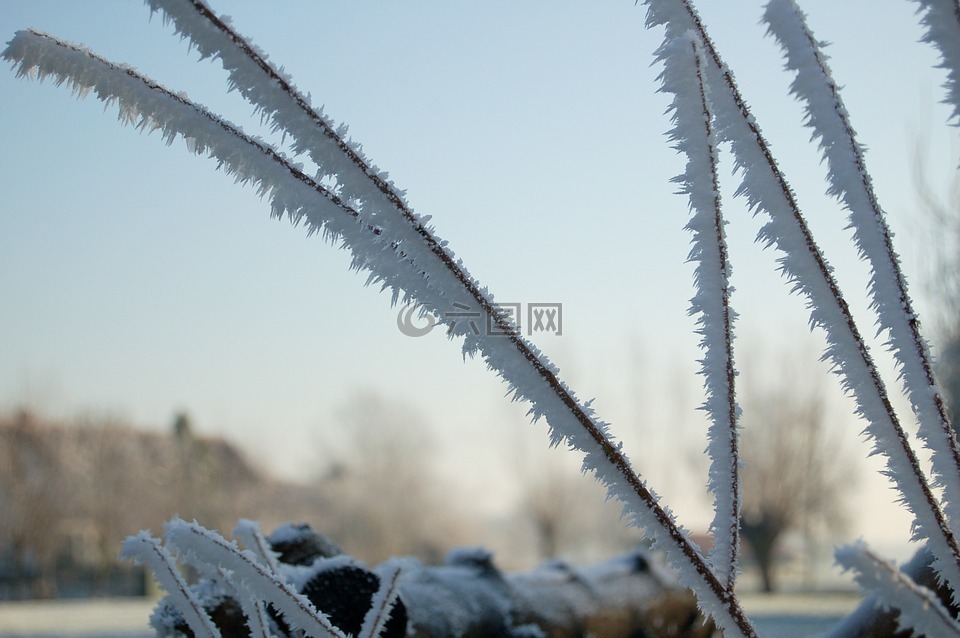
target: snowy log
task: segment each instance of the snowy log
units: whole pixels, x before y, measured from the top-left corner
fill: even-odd
[[[481,548],[454,549],[442,565],[427,566],[412,558],[393,559],[373,569],[342,553],[335,545],[305,525],[286,525],[268,538],[283,577],[347,635],[358,635],[384,574],[400,572],[398,584],[399,596],[382,625],[382,636],[428,638],[510,636],[564,638],[591,635],[612,637],[649,636],[704,638],[714,635],[715,626],[698,611],[693,594],[677,585],[673,574],[663,570],[639,550],[580,570],[557,560],[528,572],[504,573],[497,569],[490,554]],[[242,605],[231,597],[225,570],[219,578],[205,578],[192,586],[222,635],[250,636]],[[176,607],[163,600],[151,619],[158,636],[193,635]],[[271,611],[274,636],[294,635],[285,620]]]

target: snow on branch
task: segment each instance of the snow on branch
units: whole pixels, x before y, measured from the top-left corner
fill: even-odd
[[[919,436],[932,452],[933,483],[944,488],[944,509],[953,530],[960,529],[960,451],[942,396],[935,380],[928,344],[920,333],[920,323],[907,289],[907,282],[892,242],[892,235],[873,188],[873,184],[865,164],[864,151],[858,140],[821,46],[810,31],[803,13],[793,0],[772,0],[766,7],[765,20],[785,52],[786,68],[797,73],[791,91],[806,105],[807,125],[813,130],[829,168],[829,194],[839,198],[850,213],[849,218],[858,252],[871,266],[870,291],[879,326],[889,334],[888,344],[901,371],[901,378],[919,423]]]
[[[86,50],[36,32],[20,31],[4,52],[4,58],[19,65],[19,76],[54,77],[82,96],[93,90],[103,102],[118,104],[122,120],[146,131],[160,130],[167,144],[182,134],[192,152],[208,154],[239,181],[252,184],[262,196],[269,196],[273,215],[287,214],[295,223],[305,219],[311,232],[322,231],[326,238],[339,240],[353,252],[352,268],[369,271],[368,281],[392,288],[394,303],[402,292],[405,301],[416,301],[434,315],[447,317],[451,337],[463,338],[463,354],[478,355],[505,381],[515,400],[530,402],[529,417],[547,420],[554,445],[564,441],[584,454],[583,469],[593,471],[608,493],[622,501],[634,524],[646,530],[679,573],[684,585],[693,588],[703,608],[733,635],[756,636],[736,598],[720,582],[686,532],[633,469],[620,444],[614,441],[605,423],[558,378],[559,370],[533,345],[525,340],[512,321],[426,225],[426,220],[401,213],[402,224],[371,222],[357,209],[304,174],[270,146],[251,137],[202,108],[126,68],[109,63]],[[494,330],[475,332],[445,313],[456,300],[470,301]]]
[[[897,620],[900,630],[912,630],[913,634],[939,637],[960,636],[960,625],[932,591],[916,583],[889,562],[879,557],[861,540],[845,547],[838,548],[835,555],[838,563],[846,571],[853,571],[855,579],[864,591],[872,594],[879,606],[900,610]]]
[[[704,74],[706,66],[701,44],[695,33],[689,32],[669,42],[656,54],[665,63],[661,78],[663,91],[675,95],[670,105],[675,126],[668,134],[676,149],[688,157],[685,173],[673,179],[681,185],[681,193],[688,195],[692,216],[686,227],[694,235],[689,259],[697,263],[694,275],[696,293],[692,300],[690,313],[698,315],[697,322],[704,354],[701,367],[707,397],[702,407],[710,419],[708,454],[711,460],[709,487],[715,498],[715,517],[711,527],[715,542],[710,557],[712,566],[731,592],[734,588],[740,541],[739,529],[740,503],[738,432],[739,410],[736,402],[735,385],[736,374],[733,356],[733,325],[736,315],[729,303],[732,288],[729,283],[730,269],[719,188],[717,139],[714,132],[712,106]]]
[[[166,548],[146,531],[141,531],[138,535],[129,537],[124,541],[120,556],[148,566],[161,586],[168,594],[173,604],[196,636],[205,636],[211,638],[219,638],[221,634],[208,615],[199,601],[177,569],[174,558]]]
[[[956,125],[960,126],[960,0],[913,0],[919,5],[918,12],[923,14],[921,22],[927,31],[922,40],[933,45],[939,50],[941,57],[940,67],[947,71],[948,78],[944,85],[948,93],[943,102],[953,106],[952,118]]]
[[[730,143],[742,181],[737,191],[755,213],[764,212],[768,218],[757,239],[767,246],[776,246],[783,254],[778,260],[780,270],[795,291],[806,296],[811,326],[823,328],[828,344],[824,355],[839,375],[843,389],[855,398],[858,414],[868,423],[864,433],[873,441],[875,452],[885,455],[887,463],[886,473],[895,483],[914,519],[914,534],[917,539],[927,539],[931,550],[937,558],[937,568],[948,583],[960,584],[960,547],[928,482],[895,412],[883,381],[826,259],[814,239],[795,197],[755,119],[741,94],[731,71],[721,59],[698,14],[689,0],[647,0],[647,26],[665,25],[667,41],[693,30],[701,40],[709,63],[708,84],[712,86],[718,138]]]

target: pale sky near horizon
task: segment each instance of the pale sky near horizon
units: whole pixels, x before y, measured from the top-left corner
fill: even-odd
[[[310,476],[339,405],[367,389],[410,404],[426,415],[465,494],[494,511],[510,499],[480,493],[487,485],[509,493],[511,454],[501,451],[533,430],[503,396],[505,387],[477,361],[465,361],[439,330],[417,339],[400,334],[388,295],[363,286],[365,276],[348,271],[348,254],[269,216],[269,207],[176,141],[171,147],[117,123],[115,112],[88,98],[78,102],[62,87],[18,79],[6,64],[0,74],[0,193],[0,410],[27,403],[57,416],[89,411],[113,413],[144,427],[167,428],[176,410],[189,411],[201,432],[237,438],[259,462],[284,476]],[[704,502],[684,497],[692,482],[665,459],[679,446],[699,448],[697,340],[687,309],[692,291],[686,204],[669,181],[684,165],[663,136],[670,125],[651,61],[663,33],[644,30],[644,9],[632,2],[334,3],[214,3],[336,121],[346,123],[372,160],[404,188],[417,211],[432,215],[438,233],[500,302],[563,304],[563,335],[532,335],[581,398],[596,397],[595,408],[634,453],[634,462],[679,513],[701,521]],[[944,189],[957,163],[957,130],[948,126],[935,50],[923,44],[912,4],[903,0],[801,1],[819,38],[830,42],[831,63],[858,132],[921,308],[929,304],[919,278],[923,241],[912,173],[919,142],[934,189]],[[867,334],[873,332],[863,297],[864,281],[838,207],[823,196],[823,170],[781,68],[780,52],[759,23],[762,1],[699,2],[699,9],[783,164]],[[29,26],[88,46],[110,60],[125,62],[233,120],[257,128],[249,106],[236,94],[225,94],[225,72],[194,54],[139,2],[86,2],[6,1],[0,16],[2,41]],[[726,191],[741,343],[762,365],[806,340],[806,315],[773,271],[773,256],[752,244],[758,225]],[[893,494],[867,479],[863,504],[892,500]],[[859,425],[847,420],[854,446]]]

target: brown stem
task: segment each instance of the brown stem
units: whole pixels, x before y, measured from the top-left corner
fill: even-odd
[[[740,534],[739,524],[740,494],[739,459],[735,384],[736,372],[734,365],[732,320],[730,311],[729,268],[728,252],[723,230],[724,219],[722,212],[716,153],[716,149],[710,141],[713,136],[713,114],[707,97],[700,52],[701,44],[694,39],[691,44],[693,49],[705,128],[705,138],[708,142],[708,153],[714,199],[714,216],[715,239],[718,250],[719,268],[723,283],[721,293],[721,310],[724,333],[725,359],[725,370],[727,385],[727,396],[729,435],[730,482],[732,495],[731,527],[728,531],[731,540],[727,566],[726,587],[731,593],[734,589],[736,576],[735,567],[738,559]]]
[[[745,123],[749,128],[790,210],[798,231],[801,235],[809,253],[835,301],[849,332],[855,343],[861,360],[889,419],[890,424],[918,486],[955,561],[960,569],[960,547],[955,536],[948,526],[942,511],[925,478],[919,462],[907,439],[890,401],[878,371],[856,325],[851,312],[822,254],[813,239],[812,234],[786,181],[769,147],[739,90],[728,68],[724,65],[699,16],[688,0],[680,0],[694,23],[697,32],[716,66],[720,70],[725,83]]]
[[[307,103],[246,41],[219,19],[199,0],[190,0],[197,11],[219,29],[291,97],[300,109],[309,115],[323,131],[377,187],[423,240],[441,263],[464,287],[470,296],[495,323],[499,332],[506,336],[519,353],[536,371],[542,380],[561,401],[591,438],[601,449],[607,460],[648,509],[684,557],[695,569],[709,589],[723,605],[735,623],[748,638],[757,635],[735,597],[718,580],[701,555],[641,481],[619,449],[584,410],[551,370],[544,365],[529,346],[501,308],[493,304],[425,226],[415,216],[392,187],[372,171],[366,163]]]
[[[921,334],[920,322],[907,289],[907,283],[895,251],[889,227],[870,180],[861,146],[857,142],[853,129],[836,85],[827,69],[818,44],[804,20],[800,17],[799,22],[814,56],[825,84],[831,91],[835,111],[843,126],[849,148],[853,156],[862,188],[868,200],[873,218],[882,237],[887,266],[893,274],[898,293],[898,304],[907,319],[907,324],[914,349],[921,363],[927,387],[938,388],[927,345]],[[942,394],[938,389],[932,398],[937,412],[941,433],[949,451],[956,471],[960,476],[960,449],[946,409]],[[917,394],[918,400],[923,400],[922,393],[926,388],[907,388],[913,394]],[[960,21],[960,0],[955,0],[954,5]],[[880,269],[874,267],[875,276],[879,276]],[[868,259],[874,255],[868,254]]]

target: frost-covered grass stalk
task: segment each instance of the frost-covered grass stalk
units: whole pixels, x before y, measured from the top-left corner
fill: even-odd
[[[255,553],[249,550],[242,551],[233,543],[197,524],[175,519],[165,525],[166,542],[176,549],[181,560],[197,568],[200,573],[213,570],[213,576],[218,576],[225,570],[233,575],[230,579],[241,593],[245,592],[247,600],[268,602],[285,617],[288,623],[307,632],[310,636],[344,638],[344,634],[332,624],[324,614],[315,609],[312,603],[260,561]],[[265,625],[262,618],[247,615],[248,622],[259,629]]]
[[[179,135],[187,139],[192,150],[216,158],[222,168],[244,183],[248,182],[269,199],[274,216],[283,213],[349,248],[353,255],[353,268],[368,270],[369,280],[392,290],[392,300],[416,301],[431,313],[442,317],[455,300],[467,298],[496,326],[498,335],[474,334],[468,327],[449,318],[451,336],[463,339],[463,353],[478,354],[506,381],[515,399],[530,402],[530,417],[548,421],[553,444],[564,442],[584,453],[583,470],[590,470],[622,502],[634,522],[649,531],[671,562],[678,567],[685,583],[700,592],[700,601],[708,613],[748,636],[755,633],[731,591],[719,580],[696,545],[635,471],[604,423],[558,377],[558,370],[537,348],[525,340],[515,326],[425,222],[383,190],[394,191],[385,179],[371,180],[367,167],[359,171],[349,143],[332,127],[325,128],[337,138],[316,153],[323,175],[311,179],[275,149],[242,133],[238,128],[130,69],[105,61],[91,52],[38,32],[19,32],[3,55],[19,64],[19,75],[54,76],[59,83],[67,82],[80,96],[93,91],[102,101],[118,104],[122,120],[145,130],[159,129],[169,144]],[[284,102],[274,109],[303,111],[305,103],[296,91],[276,81],[280,72],[266,72],[261,57],[230,76],[233,83],[253,87],[246,94]],[[218,41],[228,47],[245,40],[233,34]],[[358,174],[369,184],[354,188],[346,186]],[[194,9],[192,20],[207,21],[209,13]],[[336,192],[320,184],[335,174]],[[196,9],[206,5],[182,0],[181,4]],[[240,48],[255,55],[252,45]],[[285,131],[296,139],[296,131]]]
[[[180,561],[195,568],[200,575],[209,579],[207,587],[226,586],[232,599],[240,605],[250,636],[266,638],[273,636],[273,622],[267,610],[268,604],[282,616],[291,628],[303,630],[307,636],[344,638],[344,634],[304,596],[297,592],[293,584],[280,571],[274,554],[260,533],[257,524],[242,520],[233,534],[249,547],[245,550],[195,522],[190,523],[175,518],[165,525],[166,546],[145,531],[126,539],[122,555],[150,566],[162,588],[168,593],[167,606],[159,609],[158,614],[172,608],[196,635],[218,638],[221,634],[210,618],[198,596],[197,587],[190,587],[179,572],[172,549]],[[391,566],[382,579],[383,585],[373,601],[363,636],[373,638],[379,635],[395,600],[400,566]],[[169,618],[169,623],[175,623],[177,618]]]
[[[234,587],[233,598],[239,602],[247,623],[251,636],[256,637],[270,638],[272,635],[267,605],[261,597],[247,587],[242,583],[236,583]],[[277,556],[270,547],[262,533],[258,522],[241,518],[233,532],[233,537],[243,544],[247,549],[255,554],[260,562],[271,574],[279,575],[280,571]],[[231,573],[225,573],[219,580],[220,582],[235,583]]]
[[[793,92],[806,106],[807,124],[813,131],[830,171],[828,193],[838,198],[850,213],[849,220],[860,256],[871,265],[870,290],[872,307],[877,313],[878,326],[889,334],[889,346],[901,371],[901,379],[920,425],[919,435],[937,459],[933,464],[934,478],[945,490],[946,511],[954,527],[960,520],[955,500],[960,499],[960,450],[948,417],[943,399],[935,380],[928,345],[921,335],[920,321],[908,292],[908,286],[892,241],[892,236],[866,167],[863,148],[858,141],[821,46],[807,26],[804,15],[794,0],[774,0],[768,4],[765,16],[770,31],[782,45],[786,59],[786,68],[796,73],[792,88]]]
[[[855,242],[860,255],[871,266],[870,291],[872,308],[876,311],[878,325],[889,337],[887,344],[894,355],[903,385],[919,425],[918,436],[931,452],[933,483],[942,489],[943,508],[949,524],[946,528],[955,534],[960,524],[960,456],[955,433],[948,418],[944,401],[935,379],[928,345],[921,335],[919,319],[914,308],[885,217],[867,170],[862,147],[857,141],[850,119],[819,43],[808,28],[803,13],[793,0],[771,0],[764,18],[784,50],[787,68],[797,73],[791,90],[805,104],[808,126],[812,129],[829,168],[829,193],[839,199],[848,211]],[[955,600],[957,595],[957,573],[947,564],[952,558],[938,553],[935,567],[953,587]],[[951,547],[956,562],[957,547],[955,540]]]
[[[552,444],[564,443],[583,454],[583,464],[623,505],[632,522],[646,530],[727,637],[757,635],[734,593],[739,543],[738,407],[736,401],[730,273],[718,181],[719,145],[727,143],[742,181],[736,193],[766,219],[758,239],[781,252],[779,268],[794,290],[806,296],[811,324],[824,330],[828,343],[825,353],[867,424],[866,431],[915,519],[915,537],[927,541],[940,577],[956,591],[960,580],[960,552],[954,530],[960,518],[960,454],[932,373],[929,354],[852,126],[820,49],[792,0],[772,0],[765,17],[786,51],[788,68],[798,73],[793,92],[807,103],[808,122],[819,140],[830,171],[829,191],[849,209],[856,247],[872,268],[871,300],[898,364],[926,446],[933,451],[934,480],[945,496],[938,501],[899,422],[883,382],[826,259],[813,238],[797,200],[736,84],[690,0],[646,0],[648,26],[664,26],[666,39],[655,55],[663,65],[662,90],[673,94],[671,142],[688,157],[685,172],[676,179],[690,203],[696,292],[691,304],[701,338],[711,468],[708,486],[715,496],[714,547],[708,560],[634,469],[604,422],[559,379],[557,368],[528,340],[429,225],[429,219],[414,212],[403,194],[336,125],[293,85],[293,80],[200,0],[147,0],[152,11],[160,11],[203,57],[219,60],[235,88],[289,144],[288,155],[129,68],[102,59],[89,50],[34,31],[18,32],[2,55],[25,77],[52,78],[82,96],[92,92],[102,101],[118,106],[121,121],[144,131],[159,130],[167,144],[182,136],[191,151],[214,158],[221,168],[269,200],[272,216],[285,216],[351,251],[353,268],[367,272],[369,282],[391,291],[391,302],[417,302],[425,312],[447,320],[450,337],[461,341],[464,355],[478,355],[506,383],[515,400],[527,401],[531,419],[547,421]],[[166,527],[167,544],[197,568],[232,574],[251,631],[262,636],[270,631],[262,600],[270,603],[293,624],[321,635],[343,635],[278,575],[277,563],[255,525],[242,522],[235,534],[253,551],[246,551],[197,525],[175,520]],[[948,96],[959,110],[958,71],[960,56],[960,9],[955,1],[921,2],[930,41],[939,46],[949,73]],[[197,635],[213,635],[201,607],[186,594],[164,546],[142,535],[127,541],[126,554],[151,563]],[[363,625],[363,635],[377,636],[396,597],[397,570],[387,569]],[[858,547],[840,556],[895,607],[901,590],[865,576],[875,562],[863,560],[865,549]],[[466,299],[494,329],[477,334],[445,311]],[[311,176],[294,159],[305,153],[317,167]],[[905,598],[912,619],[925,607]]]
[[[960,625],[932,591],[915,583],[891,563],[881,558],[861,541],[836,550],[837,561],[844,569],[854,571],[855,579],[863,589],[874,593],[880,605],[898,610],[897,621],[901,630],[913,629],[916,633],[932,637],[960,636]]]
[[[948,78],[944,86],[947,92],[944,102],[953,107],[952,115],[955,125],[960,125],[960,0],[912,0],[917,4],[923,26],[927,29],[923,39],[937,48],[941,56],[940,67],[946,70]]]
[[[828,344],[825,356],[841,375],[843,388],[855,398],[858,412],[867,422],[866,434],[874,441],[875,451],[886,457],[888,470],[915,518],[915,538],[926,540],[935,557],[935,567],[946,583],[960,584],[960,547],[908,441],[878,371],[824,255],[815,242],[795,196],[737,86],[733,74],[723,62],[692,4],[684,0],[649,0],[648,24],[665,24],[668,43],[692,32],[703,43],[711,63],[707,83],[716,89],[714,104],[720,139],[729,143],[743,178],[737,194],[744,195],[754,212],[767,215],[759,239],[783,252],[779,260],[782,273],[808,300],[812,325],[824,328]],[[855,138],[829,72],[794,4],[776,1],[769,3],[766,18],[788,48],[788,67],[809,70],[796,62],[797,50],[809,50],[819,75],[800,73],[793,90],[808,101],[808,121],[814,128],[828,159],[831,193],[841,197],[851,213],[857,247],[873,268],[871,291],[881,325],[891,331],[890,345],[898,360],[918,417],[924,421],[925,442],[937,450],[937,478],[945,487],[957,474],[956,442],[949,429],[933,377],[925,341],[919,336],[919,325],[909,303],[904,280]]]
[[[149,566],[159,584],[168,594],[171,600],[196,636],[204,636],[212,638],[219,638],[220,633],[204,610],[202,605],[179,572],[174,557],[159,541],[145,531],[130,537],[123,544],[121,556]]]
[[[398,588],[401,569],[400,564],[388,562],[383,570],[378,574],[381,584],[379,589],[372,598],[370,608],[365,616],[358,638],[375,638],[381,634],[389,619],[391,610],[396,602],[399,592]]]
[[[274,574],[279,573],[279,565],[277,556],[271,548],[262,533],[258,522],[245,519],[241,519],[233,532],[233,537],[240,541],[248,549],[256,554],[261,562]]]
[[[711,420],[708,453],[711,460],[709,487],[715,498],[715,517],[711,527],[715,542],[709,558],[712,566],[731,592],[734,588],[740,539],[739,531],[740,499],[738,436],[739,407],[736,402],[735,383],[736,373],[733,355],[733,325],[736,315],[730,306],[730,266],[724,228],[718,172],[719,159],[712,106],[704,73],[707,67],[702,44],[694,32],[665,43],[661,55],[666,62],[662,76],[663,90],[674,94],[671,108],[676,126],[668,133],[677,150],[688,156],[686,171],[675,179],[689,198],[692,217],[686,228],[693,233],[693,244],[689,259],[698,263],[693,276],[697,293],[692,300],[690,313],[697,314],[704,357],[701,362],[707,397],[702,408]]]

